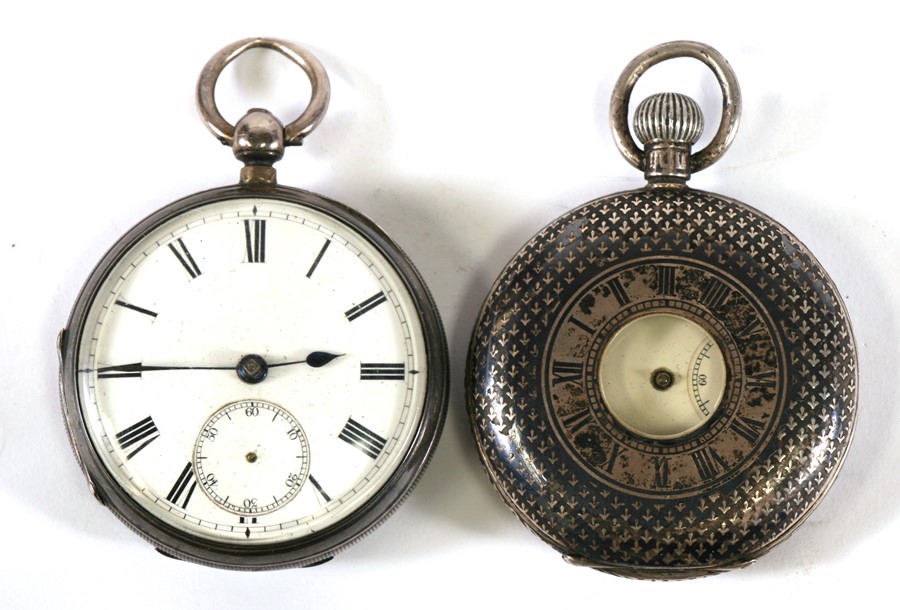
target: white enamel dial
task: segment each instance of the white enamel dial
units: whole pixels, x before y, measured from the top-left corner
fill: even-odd
[[[648,438],[661,439],[677,438],[694,432],[707,422],[721,402],[726,387],[726,369],[724,356],[716,342],[701,326],[681,316],[659,313],[639,317],[626,324],[611,338],[601,357],[599,369],[600,388],[606,405],[617,421],[631,431]]]
[[[399,272],[378,247],[349,224],[321,211],[271,198],[248,197],[216,201],[187,209],[151,228],[117,256],[86,307],[75,357],[75,384],[82,419],[91,445],[110,476],[142,509],[170,527],[196,537],[239,545],[271,544],[304,537],[340,522],[373,498],[396,472],[416,439],[425,404],[427,364],[425,339],[416,303]]]

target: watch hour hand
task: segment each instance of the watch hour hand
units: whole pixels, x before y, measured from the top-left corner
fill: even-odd
[[[313,368],[319,368],[326,365],[344,354],[337,354],[321,351],[315,351],[308,354],[305,359],[280,363],[268,364],[269,368],[272,368],[304,363]]]

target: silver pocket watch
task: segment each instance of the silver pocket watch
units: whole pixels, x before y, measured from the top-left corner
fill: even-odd
[[[323,562],[379,525],[406,498],[434,451],[446,413],[448,382],[447,346],[437,309],[420,275],[402,251],[383,231],[357,211],[319,195],[277,184],[273,163],[281,159],[285,146],[298,145],[322,120],[329,102],[329,81],[323,66],[308,51],[284,41],[256,38],[231,44],[212,57],[198,78],[197,101],[206,126],[244,163],[239,184],[190,195],[151,214],[115,243],[89,275],[59,340],[63,410],[73,448],[96,498],[165,555],[224,568],[257,569],[305,566]],[[300,117],[285,126],[267,110],[252,109],[232,127],[219,113],[213,96],[217,78],[227,63],[255,46],[283,53],[307,73],[313,90],[309,104]]]
[[[647,50],[629,63],[616,83],[610,105],[610,120],[618,149],[648,180],[644,187],[601,197],[563,214],[528,241],[502,271],[485,302],[472,337],[466,383],[470,424],[491,483],[521,521],[571,563],[634,578],[673,579],[703,576],[746,565],[783,540],[803,522],[832,485],[847,452],[855,426],[857,403],[857,354],[850,324],[840,293],[810,251],[787,229],[752,207],[725,196],[690,188],[688,178],[718,160],[733,139],[741,112],[741,94],[734,72],[723,56],[706,44],[671,42]],[[634,111],[634,131],[644,148],[635,143],[627,124],[629,102],[635,83],[651,66],[676,57],[696,58],[713,71],[723,94],[722,120],[706,148],[692,152],[704,126],[699,106],[684,94],[660,93],[643,100]]]

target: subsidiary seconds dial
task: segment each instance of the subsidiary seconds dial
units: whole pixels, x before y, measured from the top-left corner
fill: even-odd
[[[297,495],[306,481],[310,465],[310,454],[308,441],[302,427],[292,415],[277,405],[268,402],[251,400],[232,403],[215,412],[203,427],[198,438],[194,454],[194,464],[203,490],[209,498],[226,510],[239,514],[262,515],[279,509]]]

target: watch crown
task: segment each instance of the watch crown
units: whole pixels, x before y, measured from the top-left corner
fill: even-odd
[[[635,110],[633,125],[636,138],[645,146],[644,165],[645,176],[649,182],[685,182],[690,176],[690,160],[691,146],[698,141],[703,130],[703,119],[701,110],[698,104],[688,96],[676,93],[659,93],[651,96],[642,101]]]
[[[635,134],[643,145],[663,142],[692,145],[698,141],[703,129],[703,120],[701,108],[693,99],[685,95],[676,93],[660,93],[651,96],[642,101],[635,110],[634,121]]]

